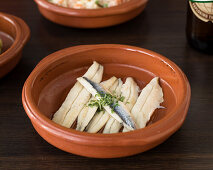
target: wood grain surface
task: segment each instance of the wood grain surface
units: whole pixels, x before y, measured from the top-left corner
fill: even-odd
[[[33,0],[0,0],[0,11],[12,14],[22,18],[27,22],[31,30],[31,38],[24,50],[22,60],[14,70],[5,77],[0,80],[0,169],[43,169],[47,170],[58,169],[118,169],[175,169],[179,170],[186,169],[199,170],[213,169],[213,62],[213,56],[203,54],[191,48],[187,43],[185,35],[186,9],[187,0],[150,0],[147,7],[143,13],[134,19],[126,23],[114,27],[99,29],[89,29],[91,30],[69,28],[53,24],[41,16]],[[63,48],[83,44],[98,44],[101,43],[110,43],[134,45],[155,51],[164,55],[176,63],[186,74],[190,82],[192,90],[192,96],[190,108],[186,120],[180,130],[170,137],[166,142],[151,150],[131,157],[115,159],[94,159],[77,156],[62,151],[49,144],[39,136],[33,128],[22,106],[21,95],[23,84],[30,73],[39,61],[49,54]]]

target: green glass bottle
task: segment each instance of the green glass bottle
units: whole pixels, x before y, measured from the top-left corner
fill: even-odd
[[[189,44],[195,48],[201,51],[211,54],[213,54],[213,0],[189,0],[188,4],[187,19],[186,30],[186,34]]]

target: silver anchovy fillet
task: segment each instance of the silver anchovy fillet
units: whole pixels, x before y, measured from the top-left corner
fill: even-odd
[[[120,105],[116,105],[116,103],[113,104],[109,106],[109,107],[114,110],[114,111],[120,118],[124,123],[133,129],[137,129],[136,128],[135,122],[132,119],[128,112],[121,106]],[[99,84],[92,81],[85,77],[83,77],[99,94],[105,94],[107,93],[104,88],[102,88]]]

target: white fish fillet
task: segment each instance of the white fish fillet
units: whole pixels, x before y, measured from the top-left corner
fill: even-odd
[[[97,122],[92,126],[89,128],[88,128],[87,132],[92,133],[96,133],[105,125],[108,120],[110,116],[111,115],[104,113],[102,110],[103,113],[101,117],[98,122]],[[101,113],[96,113],[99,114]]]
[[[117,82],[118,79],[114,76],[109,79],[105,81],[101,82],[101,84],[105,89],[109,89],[110,90],[116,88],[113,86],[117,86],[118,80]]]
[[[110,115],[106,112],[103,114],[102,115],[101,120],[102,122],[95,120],[100,117],[95,117],[92,119],[90,124],[88,125],[87,130],[87,131],[91,133],[95,133],[101,129],[106,123],[107,121],[110,117]],[[114,91],[118,85],[119,83],[119,82],[116,77],[116,81],[114,81],[110,86],[110,83],[106,84],[108,85],[107,87],[105,82],[102,83],[102,84],[107,90],[108,88],[110,92]],[[99,114],[101,113],[97,113],[95,114]],[[94,123],[95,122],[97,123]]]
[[[150,82],[142,91],[137,101],[132,110],[132,115],[134,119],[135,121],[136,119],[136,123],[139,128],[143,128],[147,125],[146,124],[150,119],[155,109],[159,108],[161,102],[162,103],[164,101],[163,98],[163,93],[162,89],[159,84],[159,79],[158,77],[154,77]]]
[[[121,91],[122,96],[124,96],[124,103],[126,104],[129,98],[131,90],[131,83],[132,83],[130,78],[127,78],[125,82],[122,86]]]
[[[111,93],[115,92],[115,91],[117,87],[119,82],[117,81],[119,80],[116,80],[113,85],[109,88],[109,90]]]
[[[134,78],[129,77],[128,80],[129,78],[131,83],[130,88],[130,94],[128,99],[125,104],[126,104],[126,106],[129,110],[130,112],[131,110],[135,104],[138,98],[138,94],[139,88],[136,83],[133,79]]]
[[[82,91],[83,87],[79,82],[76,82],[75,84],[69,92],[65,100],[59,109],[54,115],[52,120],[57,123],[60,124],[62,124],[67,113],[70,109],[73,103],[76,99],[80,92]],[[87,71],[83,76],[91,79],[92,78],[93,78],[96,73],[97,72],[99,68],[99,64],[97,62],[93,62],[93,63]]]
[[[111,108],[108,106],[104,106],[104,109],[114,118],[120,123],[122,123],[124,127],[128,128],[130,130],[135,130],[133,128],[129,126],[125,123],[124,123],[120,117],[116,114],[113,113]],[[119,101],[118,103],[120,107],[121,108],[126,111],[124,112],[127,113],[130,118],[131,116],[131,114],[123,103]],[[134,120],[133,122],[131,118],[131,120],[134,124]]]
[[[125,85],[124,83],[121,89],[121,93],[123,97],[124,96],[125,98],[124,103],[130,112],[132,108],[136,102],[137,101],[139,88],[136,83],[132,77],[128,77],[126,80]],[[109,133],[118,133],[122,126],[117,120],[113,120],[115,121],[113,122],[109,131]],[[124,128],[124,131],[129,131],[129,129],[128,128]]]
[[[109,133],[118,133],[122,126],[122,124],[118,122],[118,121],[114,119],[114,120],[110,128]],[[127,129],[127,128],[126,127],[126,129]]]
[[[110,117],[110,118],[107,122],[103,131],[103,133],[111,133],[111,131],[114,131],[115,128],[116,130],[121,128],[122,126],[122,124],[116,120],[111,116]],[[121,90],[123,83],[121,79],[118,79],[118,85],[115,91],[117,96],[120,96],[121,94]]]
[[[131,77],[130,79],[131,83],[130,90],[131,91],[130,94],[129,98],[126,104],[126,105],[129,110],[130,112],[131,110],[135,104],[138,98],[138,94],[139,88],[136,83]],[[123,132],[125,132],[129,131],[126,127],[125,129],[124,127]],[[136,120],[134,120],[135,121],[136,123]],[[134,117],[132,118],[134,119]]]
[[[103,133],[108,134],[106,133],[110,133],[110,130],[112,125],[114,121],[117,121],[112,117],[110,117],[106,124],[104,128]],[[117,122],[120,124],[118,121]]]
[[[88,114],[87,116],[90,107],[86,106],[84,106],[84,107],[79,114],[77,118],[77,125],[76,130],[80,130],[80,129],[82,125],[83,120],[88,116]],[[96,112],[96,108],[92,107],[94,108],[90,108],[94,110],[94,112]]]
[[[69,111],[65,117],[65,118],[62,124],[64,126],[70,128],[73,123],[76,119],[78,115],[81,111],[83,108],[88,102],[91,97],[91,95],[84,87],[82,91],[81,91],[71,107]],[[92,79],[93,81],[98,83],[102,80],[103,72],[103,66],[100,65],[99,69],[95,75]]]
[[[95,107],[89,107],[87,106],[90,101],[86,104],[85,108],[86,107],[88,109],[86,113],[82,111],[84,110],[84,109],[81,111],[78,117],[77,122],[77,126],[76,130],[83,131],[88,124],[90,122],[97,110],[97,107],[93,106]],[[101,83],[106,89],[109,89],[111,85],[116,84],[115,81],[116,83],[117,78],[115,77],[111,77],[111,78]],[[93,100],[96,98],[92,97],[91,100]]]
[[[119,77],[118,81],[118,85],[116,89],[116,95],[119,96],[121,95],[121,90],[123,83],[121,79]]]
[[[102,112],[96,113],[92,119],[89,123],[87,127],[86,128],[87,133],[89,131],[87,130],[92,131],[91,129],[98,123],[103,115],[104,114],[105,114],[103,111]]]

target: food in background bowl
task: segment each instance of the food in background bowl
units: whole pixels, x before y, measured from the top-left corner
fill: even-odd
[[[132,19],[141,13],[145,8],[148,1],[149,0],[130,0],[124,3],[123,4],[123,0],[121,4],[108,8],[103,8],[99,7],[98,9],[90,8],[92,9],[84,8],[85,9],[81,8],[78,9],[66,7],[52,3],[47,0],[34,0],[37,4],[39,10],[44,17],[53,22],[59,24],[66,26],[81,28],[99,28],[106,27],[123,23],[131,19]]]
[[[77,81],[68,94],[64,102],[59,109],[53,116],[53,121],[68,128],[72,128],[77,120],[77,125],[76,129],[82,131],[86,131],[92,133],[96,133],[103,129],[103,133],[116,133],[120,131],[125,132],[145,127],[147,123],[150,119],[155,109],[160,108],[160,105],[163,101],[163,93],[161,88],[158,82],[159,78],[157,77],[153,78],[143,89],[138,98],[139,88],[137,84],[132,77],[127,77],[125,83],[119,78],[119,80],[114,76],[105,81],[101,82],[103,75],[104,71],[104,67],[97,62],[93,62],[93,63],[87,71],[82,77],[77,78]]]
[[[126,1],[118,0],[48,0],[48,1],[57,5],[70,8],[81,9],[93,9],[106,8],[116,6]],[[129,0],[125,0],[127,1]]]

